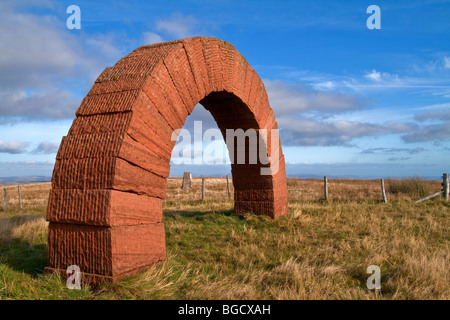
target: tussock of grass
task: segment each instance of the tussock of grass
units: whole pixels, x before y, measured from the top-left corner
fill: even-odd
[[[387,180],[388,191],[393,194],[405,194],[410,195],[414,197],[424,197],[430,194],[430,188],[428,183],[425,179],[418,177],[412,177],[414,178],[400,179],[391,179]]]
[[[18,238],[24,241],[28,241],[31,243],[35,243],[41,241],[46,241],[48,223],[43,215],[28,214],[12,215],[10,214],[0,218],[0,239]]]

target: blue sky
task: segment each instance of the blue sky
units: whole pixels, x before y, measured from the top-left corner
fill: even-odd
[[[158,1],[7,1],[0,2],[0,177],[37,175],[51,176],[57,150],[62,136],[66,135],[73,120],[75,111],[101,71],[140,45],[200,35],[216,37],[232,43],[254,68],[264,81],[271,105],[276,115],[289,175],[302,177],[311,175],[348,176],[375,178],[418,175],[436,179],[449,170],[450,144],[450,1]],[[66,8],[73,3],[81,8],[81,30],[68,30]],[[190,129],[195,120],[203,120],[203,128],[215,127],[214,121],[200,105],[187,120],[185,127]],[[381,29],[369,30],[366,25],[368,5],[379,5],[381,12]],[[183,171],[205,172],[205,168],[180,165],[172,170],[173,176]],[[214,175],[229,170],[229,165],[208,168]]]

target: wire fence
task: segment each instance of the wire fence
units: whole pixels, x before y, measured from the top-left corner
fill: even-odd
[[[384,201],[381,179],[366,180],[352,179],[307,179],[287,178],[288,201],[306,202],[311,201],[356,201],[363,200]],[[167,192],[165,202],[214,201],[233,201],[234,195],[234,189],[231,177],[227,178],[223,177],[193,177],[190,188],[183,188],[183,178],[167,178]],[[51,183],[35,183],[18,185],[0,186],[0,202],[3,206],[3,210],[39,209],[44,211],[47,207],[49,194],[51,187]],[[411,200],[416,201],[429,195],[435,194],[443,190],[443,182],[417,178],[410,178],[408,179],[384,179],[385,195],[386,201],[397,200]]]
[[[9,210],[32,209],[44,209],[47,207],[49,194],[51,187],[51,183],[35,183],[31,184],[25,184],[17,185],[1,186],[0,199],[3,210],[7,209]]]
[[[288,198],[289,201],[322,201],[326,200],[331,201],[335,200],[342,201],[375,200],[383,202],[393,200],[417,200],[428,195],[442,190],[442,185],[440,181],[427,180],[419,178],[397,179],[387,179],[383,180],[379,179],[364,180],[358,179],[307,179],[287,178]],[[192,180],[192,188],[188,188],[182,189],[183,178],[169,178],[167,184],[167,194],[166,201],[184,201],[201,200],[204,193],[204,200],[233,200],[234,191],[231,176],[229,180],[231,197],[228,196],[227,182],[226,178],[194,178]],[[204,179],[204,189],[202,192],[202,179]]]

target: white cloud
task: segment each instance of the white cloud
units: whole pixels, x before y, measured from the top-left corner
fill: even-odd
[[[31,153],[36,154],[56,154],[58,150],[60,144],[58,143],[54,143],[46,141],[44,141],[40,143]]]
[[[402,137],[403,141],[410,143],[419,142],[433,141],[437,143],[448,140],[450,139],[450,103],[445,103],[443,104],[438,104],[417,108],[415,110],[430,110],[425,112],[416,113],[414,117],[415,120],[422,123],[421,127],[417,127],[416,129],[409,132]]]
[[[281,139],[283,144],[293,146],[297,145],[306,146],[314,146],[349,145],[354,139],[371,136],[376,136],[395,133],[399,134],[406,133],[415,128],[412,124],[408,124],[391,122],[378,124],[361,121],[339,120],[329,120],[335,115],[363,109],[363,103],[358,96],[336,91],[325,91],[315,90],[312,86],[296,84],[292,85],[278,80],[271,80],[265,79],[264,82],[271,106],[276,114]],[[193,133],[193,122],[202,120],[202,136],[205,129],[217,128],[215,121],[209,112],[202,107],[196,107],[193,112],[187,119],[183,127]]]
[[[299,84],[290,85],[278,80],[271,80],[265,79],[264,82],[268,95],[271,106],[277,116],[288,113],[292,115],[299,112],[316,111],[320,111],[324,113],[334,113],[358,109],[363,106],[359,100],[358,96],[336,91],[326,91],[316,90],[311,86]]]
[[[0,140],[0,153],[19,154],[27,152],[25,148],[29,145],[29,142],[13,141],[4,141]]]
[[[177,12],[171,15],[170,17],[158,20],[152,30],[143,33],[142,35],[144,44],[149,44],[185,38],[197,36],[208,36],[217,26],[213,23],[204,19],[200,22],[194,15],[187,15]]]
[[[387,159],[389,160],[388,161],[392,162],[403,161],[409,160],[413,157],[391,157]]]
[[[427,151],[422,147],[417,147],[412,149],[410,148],[403,148],[393,147],[389,148],[383,147],[378,147],[376,148],[372,148],[366,149],[360,152],[360,154],[371,154],[380,153],[385,154],[406,153],[411,155]]]
[[[75,111],[79,104],[79,100],[69,91],[61,89],[42,89],[30,92],[21,89],[6,91],[0,91],[0,101],[3,101],[0,105],[0,123],[10,122],[12,117],[15,119],[19,118],[23,120],[42,119],[56,119],[71,118],[75,117]]]
[[[446,109],[450,109],[450,103],[443,103],[441,104],[437,104],[429,105],[421,107],[414,108],[414,110],[433,110]]]
[[[450,139],[450,121],[448,121],[443,123],[430,125],[424,127],[419,129],[413,130],[404,136],[402,138],[404,142],[411,143],[417,142],[436,141],[445,141]]]
[[[312,87],[318,90],[325,91],[339,90],[347,92],[350,90],[357,93],[362,93],[378,91],[387,89],[391,90],[404,89],[422,89],[430,94],[442,96],[447,98],[450,97],[450,87],[448,84],[448,74],[447,70],[450,65],[450,57],[444,57],[444,59],[434,60],[426,64],[418,65],[410,64],[403,74],[398,74],[380,71],[373,69],[360,75],[348,75],[324,74],[308,70],[291,70],[287,67],[277,66],[271,68],[278,71],[280,77],[308,83]]]
[[[0,29],[4,31],[0,35],[0,50],[2,53],[0,56],[0,83],[2,88],[6,88],[21,85],[42,86],[46,84],[48,75],[57,76],[67,75],[79,59],[77,55],[78,45],[77,41],[69,41],[74,38],[69,34],[64,37],[54,18],[46,17],[41,17],[29,14],[22,14],[6,10],[0,4]]]
[[[200,26],[200,22],[192,15],[184,15],[180,13],[173,13],[169,19],[159,20],[156,24],[156,30],[164,34],[177,38],[184,38],[189,37],[200,34],[196,33]]]
[[[18,12],[16,6],[23,6],[23,3],[3,2],[0,5],[0,36],[0,102],[0,122],[15,121],[19,120],[72,118],[81,100],[97,76],[106,66],[114,63],[121,54],[115,43],[117,39],[111,34],[88,35],[82,32],[72,32],[65,27],[65,23],[55,16],[34,14]],[[30,6],[34,6],[35,2],[30,2]]]
[[[0,140],[0,153],[17,154],[21,154],[28,153],[27,148],[30,144],[30,142],[24,141],[6,141]],[[59,143],[54,143],[46,141],[42,141],[44,142],[39,143],[37,147],[30,152],[32,154],[56,154],[59,147]]]
[[[158,34],[153,32],[145,32],[143,35],[145,45],[146,44],[150,44],[162,42],[164,41],[162,37]]]
[[[325,91],[315,90],[311,86],[299,85],[289,85],[280,81],[264,80],[271,105],[276,115],[282,143],[287,145],[308,146],[320,146],[349,145],[353,140],[363,137],[377,136],[389,134],[404,134],[416,128],[413,124],[395,122],[377,123],[371,123],[366,121],[332,120],[338,114],[359,110],[363,109],[363,103],[357,95],[333,91]]]
[[[377,70],[371,70],[373,71],[365,75],[365,77],[371,80],[376,81],[381,81],[381,73],[376,71]]]
[[[450,121],[450,109],[447,109],[443,110],[435,110],[422,113],[419,113],[415,115],[415,120],[423,122],[424,121],[429,120],[446,121]]]
[[[336,83],[332,81],[324,81],[326,82],[321,82],[314,84],[313,83],[313,87],[319,90],[330,90],[335,88],[336,87]]]
[[[419,142],[433,141],[437,143],[448,140],[450,139],[450,104],[446,103],[442,104],[439,104],[418,108],[418,110],[431,110],[429,111],[415,114],[415,120],[424,124],[409,132],[402,137],[403,141],[410,143]]]
[[[450,69],[450,57],[445,56],[444,59],[444,68],[446,69]]]
[[[394,90],[399,89],[421,89],[425,90],[431,94],[446,97],[450,97],[450,87],[448,84],[448,73],[442,74],[443,69],[442,58],[438,62],[433,60],[433,65],[439,65],[439,68],[435,67],[432,69],[421,66],[410,65],[408,69],[405,73],[400,75],[392,73],[379,71],[375,69],[360,75],[348,75],[326,74],[308,70],[293,70],[288,67],[280,66],[257,66],[261,70],[268,69],[272,72],[278,72],[278,78],[283,78],[295,81],[306,83],[313,88],[322,91],[340,91],[349,92],[349,90],[358,93],[362,93],[390,89]]]
[[[106,68],[105,62],[111,62],[115,63],[117,59],[121,57],[123,53],[121,49],[118,45],[119,40],[115,34],[111,33],[105,34],[92,34],[86,37],[80,38],[77,39],[83,48],[77,53],[82,55],[77,57],[76,64],[84,67],[85,69],[92,68],[96,69],[101,68],[101,72],[105,66]],[[91,56],[94,52],[96,56]]]
[[[276,118],[280,129],[280,134],[283,144],[290,145],[315,146],[318,145],[326,146],[339,145],[348,145],[352,140],[363,137],[378,136],[387,134],[404,133],[408,132],[414,128],[414,125],[403,123],[392,123],[392,122],[380,124],[365,122],[338,120],[340,121],[310,119],[305,117],[292,117],[285,116]]]

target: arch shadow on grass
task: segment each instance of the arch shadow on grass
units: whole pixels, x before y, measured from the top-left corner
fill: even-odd
[[[234,209],[216,210],[212,210],[214,211],[209,210],[201,211],[193,209],[164,209],[163,212],[163,216],[166,217],[172,217],[176,216],[187,217],[196,217],[208,215],[212,214],[228,216],[235,216]]]

